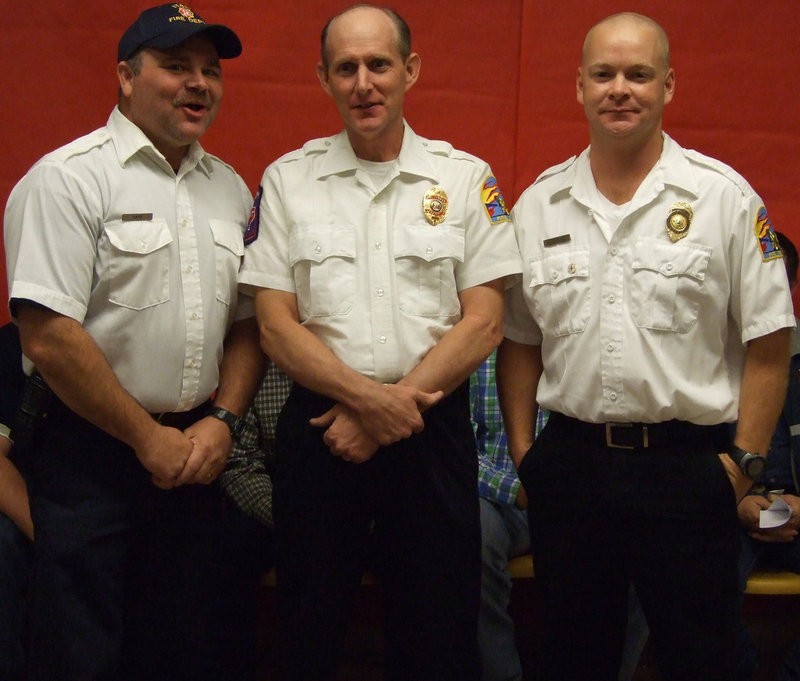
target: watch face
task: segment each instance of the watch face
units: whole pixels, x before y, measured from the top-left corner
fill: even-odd
[[[744,463],[744,471],[746,476],[751,479],[754,480],[758,479],[764,471],[766,464],[766,459],[761,456],[753,456]]]

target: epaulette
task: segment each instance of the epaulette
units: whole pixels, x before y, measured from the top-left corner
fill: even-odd
[[[542,172],[536,179],[531,186],[535,185],[541,181],[565,171],[571,167],[575,162],[578,156],[573,156],[561,163],[551,167]]]
[[[430,153],[441,156],[449,157],[453,154],[454,148],[450,143],[442,140],[436,140],[422,139],[421,142],[423,147]]]
[[[692,149],[683,149],[684,154],[688,160],[715,172],[723,176],[738,188],[744,197],[745,196],[753,193],[753,189],[744,177],[742,176],[731,167],[723,162]]]
[[[331,147],[334,137],[326,137],[322,138],[318,138],[307,141],[302,147],[302,155],[307,156],[319,153],[325,153]]]
[[[111,139],[110,132],[104,128],[100,128],[92,132],[77,138],[58,148],[48,153],[39,160],[44,161],[50,161],[63,162],[72,157],[79,156],[105,144]]]

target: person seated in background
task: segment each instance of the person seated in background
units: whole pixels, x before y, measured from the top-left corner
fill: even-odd
[[[21,681],[24,677],[26,657],[24,641],[25,602],[27,597],[29,573],[32,563],[34,536],[26,485],[20,472],[10,458],[13,451],[12,426],[23,390],[24,378],[21,361],[22,355],[17,327],[9,322],[0,329],[0,681]]]
[[[481,565],[481,596],[478,627],[478,639],[483,681],[509,681],[522,679],[522,666],[515,641],[514,624],[508,610],[513,579],[508,570],[508,560],[530,553],[530,539],[527,515],[527,498],[509,453],[506,435],[500,410],[495,379],[496,352],[493,352],[470,377],[470,404],[478,451],[478,481],[482,542]],[[634,589],[630,588],[629,611],[624,651],[618,681],[631,681],[649,633],[646,621]],[[536,427],[537,436],[547,421],[548,413],[538,409]]]
[[[508,453],[506,436],[498,401],[495,379],[495,352],[470,377],[470,404],[478,451],[478,485],[482,542],[481,557],[481,594],[478,624],[478,640],[481,659],[482,677],[484,681],[522,679],[521,664],[515,641],[514,624],[508,611],[512,582],[508,569],[508,560],[530,553],[530,541],[526,511],[527,498]],[[540,428],[545,415],[540,411]]]
[[[244,513],[271,530],[274,526],[272,511],[272,481],[270,475],[270,468],[275,452],[275,434],[277,419],[291,389],[292,381],[274,363],[269,362],[261,385],[252,405],[245,416],[245,428],[235,443],[225,469],[219,479],[221,487],[234,504]]]
[[[786,400],[771,442],[762,479],[738,505],[738,515],[743,529],[740,559],[740,586],[743,593],[749,577],[755,567],[766,567],[800,573],[800,542],[797,538],[800,525],[800,486],[798,482],[798,468],[800,464],[800,332],[797,326],[791,333],[791,359]],[[760,511],[768,508],[777,497],[781,497],[791,509],[791,515],[786,523],[778,527],[760,529],[759,523]],[[780,232],[775,232],[784,256],[784,262],[791,290],[795,291],[798,281],[798,252],[790,239]],[[784,661],[779,676],[780,681],[800,680],[800,641],[797,641]],[[756,652],[745,629],[744,631],[742,659],[743,671],[742,678],[750,678],[756,667]]]

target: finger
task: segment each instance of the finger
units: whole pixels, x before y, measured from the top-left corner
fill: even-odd
[[[418,406],[424,409],[432,406],[439,402],[445,394],[441,390],[433,393],[429,393],[418,391],[414,398]]]
[[[312,418],[308,421],[312,426],[319,427],[327,427],[331,425],[335,419],[336,413],[335,411],[336,407],[333,407],[323,414],[317,417]]]
[[[154,485],[160,489],[165,490],[169,490],[173,488],[174,484],[172,480],[161,478],[154,474],[151,476],[151,480]]]
[[[198,479],[198,474],[203,466],[203,460],[196,447],[184,465],[183,469],[175,482],[176,486],[186,484],[190,484]]]

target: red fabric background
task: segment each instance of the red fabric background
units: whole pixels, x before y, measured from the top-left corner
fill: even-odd
[[[796,182],[800,175],[800,99],[799,95],[800,17],[795,0],[761,0],[756,4],[717,0],[676,3],[672,0],[642,0],[634,7],[621,0],[497,0],[488,3],[475,0],[398,0],[393,5],[411,25],[414,49],[422,56],[421,78],[406,100],[406,117],[420,135],[446,140],[491,162],[509,204],[547,167],[580,151],[589,142],[582,111],[575,99],[574,81],[583,39],[590,25],[613,12],[634,9],[659,20],[669,34],[677,77],[676,97],[665,112],[665,129],[681,144],[724,160],[745,176],[765,200],[774,225],[800,243]],[[115,56],[118,38],[149,1],[49,0],[28,3],[0,0],[0,159],[0,205],[4,206],[12,186],[41,155],[104,124],[116,100]],[[224,63],[226,91],[221,113],[202,144],[235,166],[253,191],[266,164],[309,139],[337,132],[341,127],[335,110],[318,85],[315,74],[320,31],[327,18],[350,4],[339,0],[294,0],[290,3],[235,0],[205,0],[192,6],[207,20],[231,25],[244,42],[243,57]],[[7,299],[5,264],[0,264],[0,294]],[[6,305],[0,305],[0,323],[9,319]]]

